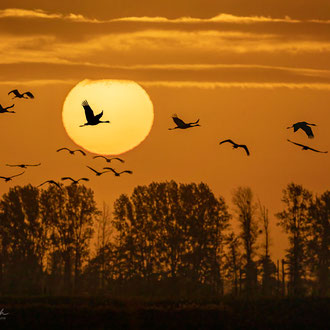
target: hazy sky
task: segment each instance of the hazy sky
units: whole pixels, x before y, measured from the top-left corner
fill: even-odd
[[[297,0],[263,1],[173,0],[59,1],[55,2],[35,1],[1,0],[0,8],[0,105],[7,106],[13,103],[7,92],[15,88],[23,91],[30,90],[37,96],[34,100],[14,100],[16,114],[0,114],[0,129],[2,136],[0,168],[1,175],[11,175],[21,171],[5,166],[6,163],[26,163],[43,162],[41,167],[28,169],[25,174],[8,183],[0,182],[0,192],[5,194],[10,186],[32,183],[36,185],[48,179],[58,179],[63,176],[87,176],[92,179],[88,184],[95,192],[97,201],[111,203],[122,193],[131,193],[135,185],[173,179],[179,182],[207,182],[216,195],[223,195],[230,203],[232,190],[238,186],[250,186],[254,192],[269,209],[273,225],[277,219],[272,215],[281,210],[281,190],[290,182],[299,183],[319,194],[329,188],[330,155],[304,151],[286,141],[287,138],[323,150],[330,150],[330,3],[326,0],[301,1]],[[86,79],[129,79],[140,83],[149,95],[154,105],[155,121],[149,137],[137,148],[121,156],[127,163],[117,165],[117,169],[131,169],[135,175],[117,178],[112,176],[93,177],[85,165],[90,165],[100,169],[106,165],[100,160],[92,160],[92,153],[85,157],[56,153],[56,149],[63,146],[75,147],[63,128],[61,116],[63,103],[68,92],[80,81]],[[183,131],[167,131],[173,124],[171,116],[174,112],[187,121],[200,120],[201,127]],[[314,140],[308,140],[303,132],[294,133],[285,128],[298,121],[317,123]],[[232,150],[229,145],[218,146],[219,141],[228,138],[248,145],[252,155],[247,158],[241,150]],[[274,257],[279,257],[285,240],[279,229],[273,226]]]

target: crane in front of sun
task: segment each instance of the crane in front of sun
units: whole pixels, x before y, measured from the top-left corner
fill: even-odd
[[[87,122],[79,127],[88,126],[93,126],[97,125],[101,123],[110,123],[110,121],[101,121],[100,119],[103,115],[103,111],[100,113],[96,115],[95,116],[93,111],[86,100],[85,99],[82,103],[82,105],[85,111],[85,114]]]

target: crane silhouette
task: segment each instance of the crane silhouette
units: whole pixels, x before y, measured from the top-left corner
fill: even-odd
[[[294,142],[288,139],[286,140],[289,141],[289,142],[298,146],[302,147],[302,150],[310,150],[315,152],[324,153],[328,153],[328,151],[320,151],[305,145]]]
[[[67,150],[70,154],[74,155],[75,152],[79,152],[84,156],[86,156],[86,153],[83,151],[79,149],[74,150],[70,150],[69,148],[64,147],[62,148],[61,148],[57,150],[56,151],[58,152],[63,150]]]
[[[74,179],[70,177],[62,177],[61,180],[71,180],[72,182],[72,184],[77,184],[80,183],[78,182],[82,180],[85,181],[89,181],[89,179],[87,178],[81,178],[77,180]]]
[[[301,129],[307,134],[308,138],[314,138],[314,135],[311,127],[309,126],[318,126],[315,124],[308,123],[304,121],[302,122],[298,122],[289,127],[286,128],[288,129],[293,128],[295,132],[300,129]]]
[[[98,124],[101,123],[110,123],[110,121],[100,121],[100,119],[103,115],[103,111],[100,113],[96,115],[95,116],[93,111],[86,100],[85,99],[82,103],[82,105],[85,111],[85,115],[86,117],[87,123],[79,126],[81,127],[91,125],[93,126]]]
[[[102,169],[107,169],[113,172],[115,176],[119,176],[123,173],[133,174],[133,172],[129,170],[121,171],[123,172],[118,172],[112,168],[110,167],[105,167]]]
[[[220,145],[224,143],[228,142],[232,144],[234,149],[241,148],[243,148],[248,156],[250,155],[250,153],[246,145],[241,145],[234,142],[230,139],[226,139],[228,140],[224,140],[219,143]]]
[[[48,180],[44,182],[37,186],[39,187],[47,183],[57,186],[58,188],[62,190],[61,186],[55,181],[53,180]]]
[[[26,169],[28,167],[32,167],[39,166],[42,164],[40,163],[38,164],[15,164],[17,165],[6,164],[6,166],[13,167],[18,167]]]
[[[15,113],[15,111],[9,111],[7,110],[15,106],[14,105],[13,103],[11,106],[10,106],[3,108],[5,107],[2,107],[1,103],[0,106],[0,113]]]
[[[12,92],[14,95],[13,99],[16,98],[23,98],[27,99],[29,98],[33,99],[34,97],[34,95],[30,92],[25,92],[21,94],[17,89],[15,89],[11,91],[7,94],[10,95]],[[26,98],[25,96],[26,94]]]
[[[25,173],[25,171],[24,171],[20,173],[9,177],[1,176],[0,177],[0,178],[5,180],[5,182],[11,181],[12,179],[13,178],[21,175]]]
[[[173,128],[169,128],[169,130],[180,129],[186,129],[188,128],[200,126],[198,123],[199,122],[199,118],[196,122],[186,123],[182,120],[183,119],[178,118],[176,114],[175,113],[172,117],[173,120],[177,126]]]
[[[105,173],[109,172],[111,171],[106,171],[100,172],[94,169],[89,166],[87,166],[89,169],[93,171],[96,175],[96,176],[100,176]]]
[[[96,156],[94,156],[93,159],[100,158],[101,158],[105,159],[107,163],[109,163],[113,160],[117,160],[123,163],[126,162],[122,159],[117,157],[108,158],[104,156],[98,155]]]

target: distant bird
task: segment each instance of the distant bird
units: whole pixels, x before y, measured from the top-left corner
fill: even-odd
[[[176,114],[175,113],[172,117],[173,120],[177,126],[173,128],[169,128],[169,130],[180,129],[185,129],[193,127],[200,126],[198,123],[199,122],[199,118],[196,122],[189,123],[185,123],[182,119],[178,118]]]
[[[96,175],[97,176],[99,176],[105,173],[109,172],[111,171],[106,171],[100,172],[88,166],[87,166],[89,169],[93,171]]]
[[[23,98],[27,99],[29,98],[33,99],[34,97],[34,95],[30,92],[25,92],[21,94],[17,89],[15,89],[11,91],[8,94],[8,95],[12,93],[14,94],[14,97],[12,98]],[[26,95],[27,97],[23,96]]]
[[[105,159],[107,163],[109,163],[113,160],[117,160],[123,163],[125,162],[123,159],[115,157],[110,158],[104,157],[106,156],[96,155],[98,156],[94,156],[93,159],[100,158],[101,158]]]
[[[77,180],[76,180],[70,177],[62,177],[61,180],[71,180],[72,182],[72,184],[77,184],[80,183],[78,182],[82,180],[85,181],[89,181],[89,179],[87,178],[81,178]]]
[[[15,113],[15,111],[9,111],[7,110],[11,108],[15,106],[14,105],[13,103],[12,105],[4,108],[4,106],[3,108],[1,104],[0,107],[0,113]]]
[[[86,153],[83,151],[79,149],[74,150],[70,150],[69,148],[64,147],[62,148],[61,148],[57,150],[56,151],[58,152],[62,150],[67,150],[70,154],[74,155],[75,152],[79,152],[84,156],[86,156]]]
[[[103,115],[103,111],[100,113],[96,115],[95,116],[93,111],[86,100],[82,102],[82,105],[85,111],[85,115],[86,117],[87,123],[79,126],[81,127],[91,125],[96,125],[100,123],[110,123],[110,121],[100,121],[100,119]]]
[[[13,167],[18,167],[27,169],[25,168],[29,167],[39,166],[42,164],[40,163],[38,164],[18,164],[16,165],[6,164],[6,166]]]
[[[286,140],[298,146],[302,147],[302,150],[309,150],[321,153],[328,153],[328,151],[321,151],[317,150],[305,145],[294,142],[288,139]]]
[[[5,180],[5,182],[11,181],[12,179],[13,178],[21,175],[25,173],[25,171],[20,173],[19,174],[8,177],[0,176],[0,178]]]
[[[237,144],[230,139],[226,139],[228,140],[224,140],[219,143],[220,145],[224,143],[228,142],[232,144],[234,149],[236,149],[240,147],[244,149],[245,150],[247,155],[249,156],[250,154],[248,149],[246,145],[243,145]]]
[[[298,122],[289,127],[286,128],[288,129],[293,128],[295,132],[300,129],[301,129],[307,134],[308,138],[314,138],[313,132],[310,126],[318,126],[315,124],[313,124],[305,122]]]
[[[55,181],[53,180],[48,180],[44,182],[37,186],[39,187],[47,183],[54,185],[55,185],[60,189],[62,190],[61,186]]]
[[[109,167],[105,167],[102,169],[107,169],[111,171],[116,175],[114,176],[119,176],[123,173],[133,174],[133,172],[129,170],[127,170],[120,172],[115,171],[113,168]]]

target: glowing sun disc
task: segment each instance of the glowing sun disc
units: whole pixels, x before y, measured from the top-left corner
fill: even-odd
[[[117,155],[132,149],[141,143],[148,135],[152,126],[154,118],[153,105],[146,91],[138,84],[132,81],[120,80],[83,80],[76,85],[68,94],[63,105],[62,118],[65,129],[67,133],[74,142],[81,147],[91,152],[104,155]],[[111,123],[101,123],[97,125],[80,127],[79,126],[87,122],[82,104],[86,99],[96,116],[103,111],[103,115],[100,120],[105,121],[109,120]]]

